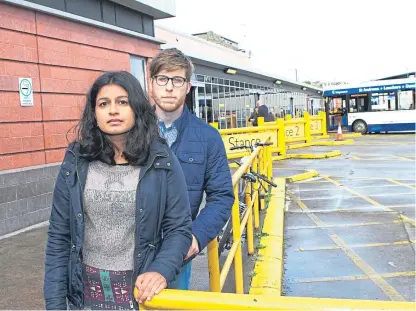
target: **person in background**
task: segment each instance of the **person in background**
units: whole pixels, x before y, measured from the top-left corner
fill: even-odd
[[[221,136],[217,130],[190,113],[185,103],[185,99],[191,87],[190,81],[193,71],[193,65],[190,59],[179,50],[174,48],[161,51],[152,61],[150,67],[152,97],[155,103],[155,110],[159,120],[160,132],[178,158],[185,175],[192,212],[192,245],[189,249],[181,272],[175,281],[168,287],[185,290],[189,289],[191,274],[191,260],[213,240],[220,232],[230,216],[234,198],[231,175],[225,148]],[[205,191],[206,197],[206,205],[200,212],[200,207]]]
[[[257,126],[257,121],[258,111],[258,107],[255,107],[255,108],[249,118],[249,120],[252,124],[253,126]]]
[[[150,299],[166,287],[168,283],[174,281],[189,250],[192,240],[192,226],[190,205],[184,175],[177,159],[163,139],[159,135],[156,116],[138,81],[129,72],[108,72],[99,77],[91,87],[79,126],[77,139],[67,150],[56,181],[49,224],[45,263],[44,294],[46,309],[77,309],[108,310],[137,309],[137,304]],[[134,286],[140,291],[137,297],[133,297]]]
[[[267,106],[259,99],[257,102],[258,112],[257,118],[258,117],[262,117],[264,118],[264,122],[268,122],[269,120],[269,111]]]

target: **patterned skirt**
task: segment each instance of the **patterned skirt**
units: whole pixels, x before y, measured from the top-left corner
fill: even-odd
[[[132,280],[131,280],[133,271],[114,271],[95,268],[84,264],[84,310],[133,310],[132,293]],[[75,307],[70,305],[70,309],[76,309]]]

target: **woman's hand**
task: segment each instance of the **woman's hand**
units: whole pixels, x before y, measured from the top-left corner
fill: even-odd
[[[156,272],[148,272],[138,276],[135,285],[139,292],[135,296],[136,301],[140,304],[147,300],[152,300],[153,296],[158,294],[167,287],[167,283],[165,278],[160,274]]]

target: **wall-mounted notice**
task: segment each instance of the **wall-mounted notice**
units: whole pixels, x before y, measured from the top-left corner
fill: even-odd
[[[20,104],[22,106],[34,106],[33,95],[32,79],[30,78],[19,78],[19,84]]]

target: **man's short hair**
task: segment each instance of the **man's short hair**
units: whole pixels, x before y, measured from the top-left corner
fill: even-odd
[[[150,65],[150,74],[152,78],[156,75],[162,70],[171,71],[181,69],[185,69],[185,79],[189,82],[193,73],[194,69],[191,59],[178,49],[174,48],[169,48],[171,49],[166,49],[161,51],[152,61]]]

